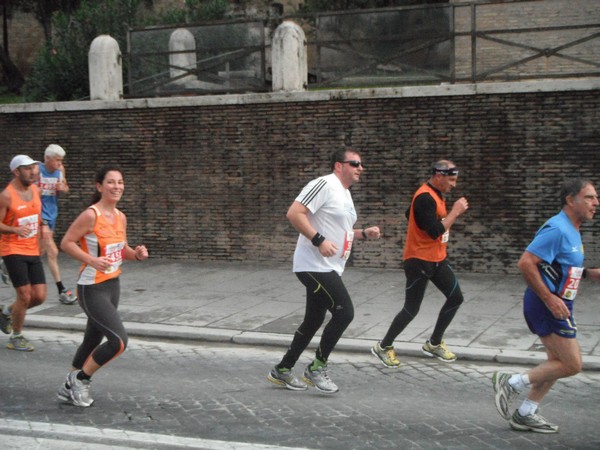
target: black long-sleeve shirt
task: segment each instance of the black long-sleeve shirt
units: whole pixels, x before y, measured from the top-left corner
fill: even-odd
[[[422,193],[413,200],[413,209],[415,216],[415,221],[418,227],[424,231],[434,240],[441,236],[446,231],[441,221],[437,216],[436,207],[436,203],[433,197],[428,193]],[[441,192],[429,183],[427,183],[443,201],[444,198]],[[411,208],[409,207],[406,212],[407,220],[409,216]]]

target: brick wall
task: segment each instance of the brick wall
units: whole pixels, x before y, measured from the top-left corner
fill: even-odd
[[[347,144],[361,151],[367,168],[362,182],[352,188],[361,226],[378,224],[383,230],[382,240],[356,243],[352,263],[360,267],[400,268],[406,225],[404,212],[416,187],[427,178],[429,163],[441,158],[452,158],[461,169],[457,190],[449,198],[450,204],[460,195],[468,196],[470,210],[453,228],[448,251],[457,270],[494,273],[515,272],[517,258],[542,222],[559,210],[558,185],[568,176],[585,176],[599,184],[600,162],[600,82],[593,81],[578,90],[544,90],[552,82],[531,84],[528,92],[511,92],[513,84],[503,84],[504,93],[490,85],[319,92],[287,94],[257,94],[161,99],[0,106],[0,126],[3,138],[0,159],[3,181],[9,180],[8,163],[13,154],[27,153],[40,159],[46,144],[56,142],[67,148],[67,168],[72,192],[62,200],[57,234],[61,237],[69,223],[81,211],[94,189],[93,172],[105,163],[118,163],[125,171],[126,193],[120,205],[129,217],[129,242],[146,244],[154,257],[201,260],[256,261],[289,265],[297,235],[284,217],[289,205],[308,180],[329,172],[327,160],[331,152]],[[588,263],[600,263],[598,222],[584,227]],[[567,89],[572,89],[574,82],[562,82]]]

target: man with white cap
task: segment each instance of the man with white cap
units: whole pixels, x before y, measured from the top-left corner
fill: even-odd
[[[21,334],[27,309],[40,305],[46,300],[46,287],[44,270],[40,256],[39,239],[42,206],[39,188],[35,184],[39,176],[38,162],[25,155],[17,155],[11,160],[10,169],[14,178],[0,194],[0,255],[3,259],[12,283],[16,291],[16,299],[13,304],[0,306],[0,330],[6,334],[11,334],[7,348],[22,351],[34,351],[33,345]]]
[[[69,192],[69,188],[66,178],[63,162],[66,152],[62,147],[56,144],[50,144],[45,150],[43,163],[39,165],[40,173],[38,185],[41,191],[42,207],[41,246],[41,254],[47,253],[48,266],[58,289],[59,302],[68,305],[76,303],[77,297],[75,293],[63,285],[58,263],[59,250],[54,240],[54,231],[58,214],[58,197]]]

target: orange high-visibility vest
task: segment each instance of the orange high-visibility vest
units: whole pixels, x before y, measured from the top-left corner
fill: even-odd
[[[437,217],[441,220],[447,216],[446,203],[433,188],[425,182],[415,193],[411,202],[406,241],[404,252],[404,260],[415,258],[431,262],[439,262],[445,259],[447,255],[446,248],[446,244],[448,236],[448,231],[437,238],[433,239],[423,230],[419,228],[415,220],[414,207],[414,202],[417,196],[424,193],[429,193],[436,203],[436,211]]]

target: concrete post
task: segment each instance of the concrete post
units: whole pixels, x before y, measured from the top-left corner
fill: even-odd
[[[307,62],[307,55],[305,34],[301,27],[291,21],[285,21],[277,27],[273,36],[272,47],[272,88],[273,92],[282,91],[299,91],[306,90],[308,81]]]
[[[186,69],[196,69],[197,60],[196,57],[196,42],[192,33],[188,29],[180,28],[172,32],[169,41],[169,52],[186,52],[184,53],[170,53],[169,57],[170,73],[170,77],[174,83],[184,84],[189,81],[197,80],[197,75],[186,75]]]
[[[90,94],[91,100],[118,100],[123,99],[122,60],[119,46],[116,40],[108,35],[100,35],[94,39],[90,46],[88,57],[89,72]]]

